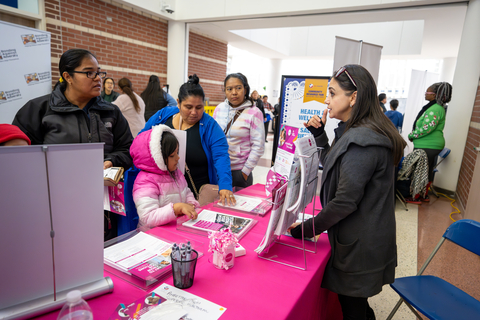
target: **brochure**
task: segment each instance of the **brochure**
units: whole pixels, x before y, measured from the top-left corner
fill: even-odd
[[[278,237],[274,236],[274,231],[276,230],[278,223],[282,214],[287,188],[284,181],[281,181],[275,188],[272,192],[273,192],[273,199],[274,203],[269,222],[265,235],[260,244],[255,250],[258,254],[264,252],[268,252],[268,250],[273,243]]]
[[[244,196],[236,194],[235,195],[236,204],[233,206],[223,205],[218,201],[213,207],[220,207],[226,209],[240,211],[253,214],[264,215],[272,208],[272,204],[270,202],[263,199],[249,196]]]
[[[120,182],[115,186],[104,186],[104,210],[110,211],[121,215],[126,216],[126,212],[124,202],[124,182]]]
[[[215,320],[220,318],[224,314],[227,309],[219,305],[197,296],[170,285],[164,283],[152,292],[159,295],[163,298],[167,299],[167,303],[163,304],[158,307],[160,309],[165,309],[174,307],[181,308],[188,314],[180,319],[187,320]],[[150,313],[144,315],[149,317],[142,318],[142,320],[156,320],[160,318],[153,313],[157,310],[153,309]],[[165,319],[175,319],[174,317],[164,318]]]
[[[170,254],[171,252],[171,243],[166,242],[146,233],[140,232],[136,235],[129,239],[104,249],[104,263],[127,274],[136,276],[145,280],[151,280],[157,277],[165,271],[164,269],[171,266]]]
[[[225,228],[230,227],[231,231],[236,235],[238,239],[242,238],[244,234],[248,233],[248,230],[252,228],[255,220],[248,218],[241,217],[217,212],[209,210],[202,210],[199,214],[196,220],[189,220],[181,224],[186,227],[204,231],[218,231]]]
[[[127,305],[122,303],[115,309],[114,313],[110,316],[109,320],[138,319],[145,319],[144,315],[150,311],[166,301],[166,299],[152,292]]]

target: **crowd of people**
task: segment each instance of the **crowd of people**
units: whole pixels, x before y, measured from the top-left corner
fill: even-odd
[[[88,50],[72,49],[64,53],[59,61],[60,78],[52,93],[30,101],[17,112],[12,125],[1,125],[6,137],[0,137],[0,145],[54,144],[104,142],[104,167],[136,168],[140,170],[133,186],[132,194],[139,218],[139,227],[150,228],[168,223],[183,215],[195,220],[203,185],[217,185],[220,202],[226,205],[235,204],[234,187],[247,187],[253,184],[253,171],[264,152],[269,121],[280,112],[279,102],[273,108],[266,95],[261,98],[256,90],[251,91],[247,78],[241,73],[230,73],[224,80],[225,100],[216,107],[212,117],[204,112],[205,94],[198,77],[194,74],[180,88],[176,101],[162,89],[159,77],[152,75],[145,90],[139,95],[135,92],[130,79],[119,79],[117,93],[114,80],[101,71],[97,58]],[[323,209],[316,217],[290,227],[289,231],[294,238],[310,237],[327,230],[332,252],[321,285],[338,294],[345,319],[375,319],[367,299],[381,291],[383,285],[394,281],[397,262],[395,218],[395,169],[401,161],[406,143],[399,133],[403,124],[403,117],[397,110],[398,100],[390,100],[390,111],[385,111],[386,94],[377,95],[375,82],[369,72],[360,65],[345,65],[331,76],[325,103],[327,107],[321,118],[315,115],[303,124],[313,135],[318,146],[323,148],[321,154],[323,169],[320,196]],[[451,99],[452,86],[444,82],[431,85],[425,94],[428,103],[421,109],[408,136],[416,149],[422,149],[427,153],[430,169],[436,156],[444,147],[443,129],[445,125],[446,105]],[[179,142],[172,129],[186,131],[185,175],[179,169]],[[328,117],[340,120],[333,143],[329,144],[325,128]],[[115,236],[114,217],[105,211],[105,240]]]

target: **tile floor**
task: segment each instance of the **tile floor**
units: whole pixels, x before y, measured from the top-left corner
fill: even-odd
[[[453,222],[448,215],[454,210],[450,205],[450,201],[443,197],[437,198],[431,194],[431,202],[420,205],[408,204],[408,211],[397,201],[396,209],[398,266],[396,270],[396,277],[415,275],[419,269],[440,239],[447,227]],[[436,257],[425,271],[425,274],[433,274],[441,277],[454,284],[480,301],[480,288],[479,284],[480,262],[477,256],[450,243],[445,243],[438,253]],[[388,285],[383,288],[381,293],[369,299],[369,303],[376,313],[376,319],[381,320],[386,319],[398,300],[398,295]],[[258,165],[253,171],[254,183],[265,183],[265,177],[270,167],[273,143],[273,136],[270,132],[267,138],[268,142],[265,145],[265,151]],[[396,314],[393,319],[416,319],[412,312],[403,304]],[[460,214],[455,214],[451,217],[456,220],[461,218]]]

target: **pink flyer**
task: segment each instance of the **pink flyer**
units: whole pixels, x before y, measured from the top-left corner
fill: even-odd
[[[291,127],[283,124],[280,130],[279,148],[293,154],[295,153],[295,147],[294,142],[297,140],[298,134],[299,129],[295,127]]]

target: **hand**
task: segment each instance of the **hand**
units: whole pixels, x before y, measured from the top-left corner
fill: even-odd
[[[104,161],[104,170],[108,168],[113,167],[113,163],[110,161]]]
[[[220,197],[219,203],[220,203],[223,205],[235,205],[236,203],[236,201],[232,191],[224,189],[219,191]]]
[[[291,230],[295,228],[302,223],[296,222],[298,223],[293,223],[287,230],[288,233],[291,234]]]
[[[174,212],[177,217],[184,215],[189,216],[187,217],[193,220],[196,220],[198,215],[196,211],[195,210],[195,206],[191,204],[183,203],[175,203],[173,206]]]
[[[322,125],[321,124],[324,126],[326,125],[327,119],[328,109],[325,109],[323,113],[322,118],[318,117],[318,115],[315,115],[306,122],[306,124],[304,121],[304,126],[308,128],[309,126],[313,126],[314,128],[318,128]]]
[[[242,175],[245,180],[246,182],[248,178],[248,174],[247,176],[246,174],[242,172]]]

